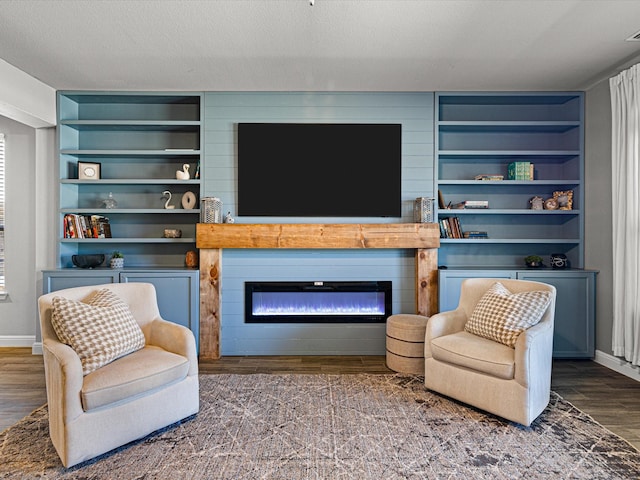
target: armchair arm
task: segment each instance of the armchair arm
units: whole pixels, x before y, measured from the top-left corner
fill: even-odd
[[[426,339],[431,339],[450,334],[463,330],[467,319],[466,315],[462,309],[457,309],[451,311],[441,312],[430,317],[426,329]]]
[[[44,339],[43,344],[43,355],[46,379],[49,414],[53,421],[67,424],[71,422],[82,414],[81,393],[84,377],[80,359],[73,349],[69,346],[56,340]]]
[[[195,338],[192,332],[186,327],[168,321],[160,318],[155,318],[151,323],[149,333],[148,343],[152,345],[158,346],[166,350],[186,357],[190,363],[189,371],[188,375],[198,375],[198,362]]]
[[[548,321],[541,322],[526,330],[519,335],[515,345],[515,380],[523,386],[531,389],[538,388],[546,389],[551,377],[552,361],[553,339],[553,321]]]
[[[425,358],[431,358],[432,356],[430,343],[432,339],[443,336],[462,331],[467,320],[467,317],[463,309],[459,308],[455,310],[438,313],[430,317],[427,323],[425,338]]]

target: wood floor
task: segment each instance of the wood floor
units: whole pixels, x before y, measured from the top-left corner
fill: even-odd
[[[591,361],[554,361],[551,388],[580,409],[589,414],[597,421],[640,449],[640,383]],[[356,373],[390,373],[385,364],[385,356],[284,356],[264,357],[225,357],[217,361],[202,362],[199,369],[203,373],[235,373],[240,374],[263,373],[324,373],[333,374]],[[42,356],[32,355],[30,348],[0,348],[0,431],[12,425],[36,408],[46,403],[46,397]]]

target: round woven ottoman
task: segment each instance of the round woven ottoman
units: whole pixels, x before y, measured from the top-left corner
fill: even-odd
[[[408,314],[398,314],[388,317],[386,327],[386,361],[388,368],[397,372],[420,375],[425,375],[424,350],[425,333],[428,317],[420,315]]]

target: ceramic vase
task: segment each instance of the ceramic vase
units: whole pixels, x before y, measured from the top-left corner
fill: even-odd
[[[124,267],[124,258],[111,258],[110,263],[110,267],[113,269],[120,269]]]

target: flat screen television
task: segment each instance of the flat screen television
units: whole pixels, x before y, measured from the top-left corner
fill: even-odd
[[[327,217],[401,217],[401,124],[295,123],[239,123],[237,140],[238,156],[238,216]]]

